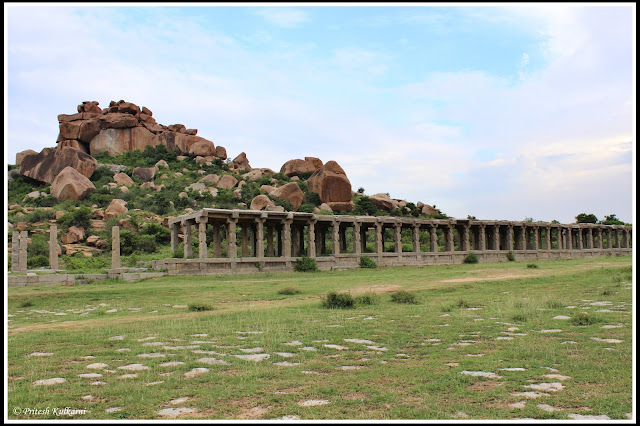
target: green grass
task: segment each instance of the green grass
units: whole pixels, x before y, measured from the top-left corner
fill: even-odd
[[[9,419],[52,419],[56,416],[14,415],[12,407],[88,409],[88,414],[72,416],[76,419],[159,419],[155,411],[169,407],[171,398],[190,397],[182,406],[199,410],[178,419],[276,419],[291,414],[305,420],[330,419],[390,420],[451,419],[460,410],[473,419],[568,419],[567,413],[605,415],[620,420],[632,411],[632,323],[631,256],[540,262],[541,268],[531,271],[524,262],[484,263],[480,265],[449,265],[363,269],[313,273],[270,273],[236,276],[169,276],[137,282],[103,281],[72,287],[10,287],[8,293],[8,393]],[[542,378],[552,367],[572,379],[563,381],[566,389],[528,402],[523,410],[507,406],[524,399],[510,394],[529,390],[522,386],[559,380]],[[352,309],[323,309],[321,300],[328,292],[351,293],[356,302]],[[106,363],[113,372],[97,371],[104,375],[94,380],[79,377],[89,363]],[[271,358],[258,362],[239,359],[240,349],[260,347]],[[398,291],[414,293],[421,304],[394,304],[388,295]],[[151,368],[124,380],[118,366],[139,362]],[[33,381],[55,377],[66,378],[65,384],[35,387]],[[498,373],[501,380],[462,375],[463,370]],[[211,369],[208,373],[187,380],[182,374],[197,366]],[[312,399],[328,399],[328,405],[304,407],[297,403]],[[207,356],[225,360],[229,365],[210,365],[197,361]],[[303,293],[281,296],[277,290],[290,286],[304,289]],[[223,355],[199,354],[182,347],[193,345]],[[549,414],[536,407],[539,402],[563,409]],[[138,358],[139,353],[164,352],[164,358]],[[376,304],[357,303],[362,294],[376,299]],[[181,361],[185,364],[169,368],[159,366],[166,361]],[[592,337],[622,340],[619,344],[594,341]],[[167,345],[143,346],[145,337]],[[189,310],[188,305],[207,305],[211,310]],[[519,366],[527,370],[515,373],[499,369]],[[32,352],[52,352],[51,356],[29,357]],[[291,367],[274,365],[282,361],[300,363]],[[366,339],[375,343],[356,343],[344,339]],[[105,381],[105,386],[90,386],[92,380]],[[108,407],[122,407],[120,412],[106,413]],[[94,395],[95,401],[83,401],[84,395]],[[622,327],[602,330],[605,323]],[[563,314],[576,320],[553,319]],[[303,346],[285,345],[297,339]],[[348,349],[340,350],[324,345],[340,345]],[[315,347],[315,351],[300,350],[301,346]],[[287,359],[276,353],[295,353]],[[343,371],[342,366],[361,368]],[[540,332],[560,328],[562,332]],[[160,376],[169,369],[173,375]],[[465,354],[485,354],[474,358]]]

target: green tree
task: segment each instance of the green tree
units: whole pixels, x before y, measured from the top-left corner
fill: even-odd
[[[598,222],[598,221],[597,217],[593,214],[580,213],[580,214],[576,216],[576,223],[592,223],[594,224]]]
[[[624,225],[624,222],[618,219],[615,214],[610,214],[612,215],[606,215],[604,219],[600,223],[607,225]]]

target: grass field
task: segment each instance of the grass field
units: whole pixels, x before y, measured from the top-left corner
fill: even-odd
[[[260,274],[236,276],[170,276],[133,283],[110,281],[67,287],[8,288],[8,419],[163,419],[564,419],[594,416],[628,420],[632,410],[632,258],[628,256],[577,260],[367,269],[311,273]],[[351,309],[323,309],[321,300],[329,291],[348,292],[361,302]],[[418,303],[394,303],[391,296],[402,289],[415,295]],[[38,380],[64,379],[62,383],[40,386]],[[52,409],[87,410],[70,415]]]

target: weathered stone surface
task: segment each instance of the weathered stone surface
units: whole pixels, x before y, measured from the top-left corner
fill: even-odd
[[[167,126],[170,131],[178,133],[185,133],[186,131],[186,127],[182,124],[174,124]]]
[[[86,241],[85,241],[88,246],[96,246],[96,244],[100,239],[99,237],[95,235],[91,235],[86,238]]]
[[[219,158],[224,160],[227,159],[227,153],[225,148],[221,146],[217,146],[215,149],[215,157]]]
[[[307,181],[309,190],[318,194],[322,202],[330,203],[331,202],[346,202],[351,201],[351,184],[344,171],[335,161],[330,161],[314,172]]]
[[[319,158],[313,157],[305,157],[305,161],[312,164],[316,170],[322,167],[323,167],[323,163]]]
[[[188,135],[192,135],[194,136],[196,135],[198,130],[196,129],[186,129],[184,133]]]
[[[143,105],[141,112],[142,113],[143,113],[149,116],[152,116],[152,111],[146,107],[144,106]]]
[[[61,149],[65,147],[76,149],[87,154],[91,153],[90,152],[88,144],[80,141],[78,140],[62,140],[57,143],[57,149]]]
[[[203,156],[203,157],[215,155],[215,145],[211,142],[206,140],[202,140],[197,142],[190,146],[189,150],[189,154],[193,156]]]
[[[91,154],[106,153],[112,156],[116,156],[127,151],[136,150],[144,151],[146,146],[156,146],[162,144],[162,139],[158,137],[144,127],[135,127],[131,128],[111,128],[101,130],[90,142],[89,146]]]
[[[59,173],[53,181],[51,187],[51,194],[56,197],[57,200],[82,200],[90,193],[95,190],[94,184],[86,177],[73,168],[71,167],[66,167]]]
[[[238,156],[233,159],[230,165],[230,167],[234,169],[241,170],[247,169],[251,170],[251,167],[248,160],[245,152],[241,152]]]
[[[276,206],[273,202],[268,196],[264,195],[258,195],[251,201],[250,208],[252,210],[263,210],[268,206]]]
[[[127,202],[121,199],[113,199],[109,206],[107,208],[104,213],[105,220],[114,217],[127,213],[128,209],[126,208]]]
[[[369,197],[372,203],[378,208],[390,211],[390,210],[398,208],[398,203],[390,198],[387,194],[382,193],[378,193],[373,195]]]
[[[19,166],[24,158],[29,155],[39,154],[36,151],[29,149],[17,153],[16,156],[16,165]]]
[[[255,168],[250,171],[242,175],[242,178],[248,180],[258,180],[265,176],[270,175],[275,173],[274,171],[268,168]]]
[[[217,188],[230,189],[234,187],[235,187],[238,182],[238,180],[234,177],[230,175],[225,175],[218,181],[217,186]]]
[[[156,168],[169,168],[168,163],[164,160],[159,160],[155,165]]]
[[[132,175],[137,177],[139,178],[144,182],[148,182],[153,180],[155,176],[156,171],[156,167],[143,168],[145,167],[137,167],[133,170]]]
[[[265,192],[268,194],[275,190],[276,188],[275,186],[267,185],[262,185],[260,188],[260,192]]]
[[[294,211],[297,211],[300,206],[305,198],[303,191],[300,188],[297,183],[293,182],[289,182],[281,187],[277,188],[269,194],[274,197],[287,200],[291,202]]]
[[[130,128],[139,126],[138,120],[133,115],[122,113],[108,113],[100,117],[100,125],[101,129],[117,129]]]
[[[300,159],[292,159],[283,164],[280,170],[280,172],[290,177],[294,176],[298,176],[304,173],[314,173],[317,169],[313,163]]]
[[[78,105],[77,110],[80,113],[86,112],[87,113],[94,113],[101,114],[102,110],[99,106],[99,102],[95,101],[83,101],[82,104]]]
[[[319,210],[327,211],[331,212],[333,211],[330,205],[326,203],[322,203],[319,207]]]
[[[100,120],[96,119],[91,119],[89,120],[84,120],[80,122],[81,124],[78,132],[78,136],[75,138],[83,142],[88,143],[100,132],[101,128]]]
[[[194,160],[196,163],[197,164],[201,166],[206,163],[206,158],[201,156],[196,156]]]
[[[121,172],[114,175],[113,178],[114,182],[119,185],[129,186],[133,184],[135,182],[126,174]]]
[[[121,113],[129,114],[133,115],[140,114],[141,112],[140,108],[136,105],[130,102],[119,102],[118,105],[118,112]]]
[[[353,210],[354,203],[351,201],[347,201],[349,202],[331,202],[327,203],[330,208],[331,211],[336,212],[345,212]]]
[[[285,211],[284,207],[280,206],[267,206],[265,209],[265,211],[272,211],[283,212]]]
[[[63,244],[72,244],[80,242],[85,239],[85,231],[83,227],[78,227],[72,226],[68,228],[66,233],[62,235],[60,239]]]
[[[220,178],[220,176],[216,174],[210,174],[200,179],[199,182],[210,183],[216,184],[219,182]]]
[[[22,160],[20,167],[20,173],[33,179],[45,182],[51,183],[62,170],[67,167],[72,167],[85,177],[89,178],[94,172],[97,165],[97,161],[89,155],[76,149],[66,147],[59,150],[54,148],[44,148],[40,153],[25,156]]]
[[[152,121],[148,119],[149,120],[146,120],[141,122],[142,126],[151,132],[151,133],[156,134],[163,132],[163,127],[155,122],[155,120]]]
[[[435,215],[439,214],[439,211],[433,207],[429,205],[424,204],[421,209],[421,213],[427,215]]]

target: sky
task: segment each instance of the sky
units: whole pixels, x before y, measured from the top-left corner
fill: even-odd
[[[230,6],[208,5],[159,5],[5,4],[5,163],[14,164],[16,152],[55,146],[58,130],[57,114],[73,114],[81,101],[98,101],[103,108],[121,99],[149,108],[158,122],[167,125],[180,123],[226,149],[231,158],[245,151],[252,167],[269,167],[277,172],[287,160],[308,156],[337,161],[345,170],[354,190],[364,188],[366,194],[389,193],[391,197],[434,205],[452,218],[463,218],[573,222],[579,213],[594,213],[600,220],[611,213],[627,223],[635,220],[635,4],[592,5],[580,4],[427,5],[415,2],[404,6],[377,4],[355,6],[287,4]]]

